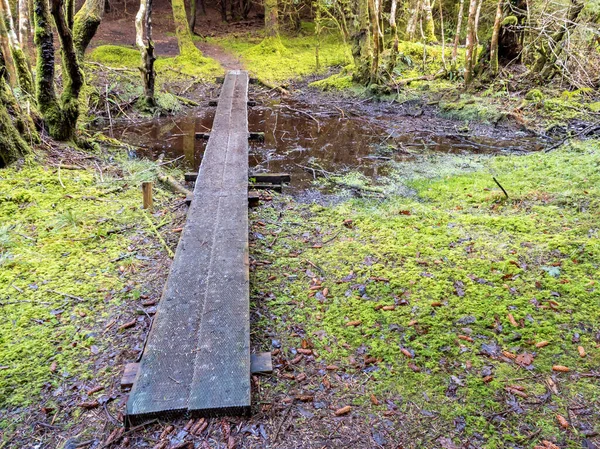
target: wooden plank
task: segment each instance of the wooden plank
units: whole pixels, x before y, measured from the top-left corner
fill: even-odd
[[[250,180],[257,183],[291,183],[291,175],[288,173],[258,173],[249,175]]]
[[[138,372],[139,367],[140,363],[126,363],[124,371],[120,384],[121,391],[130,389],[133,385]]]
[[[252,141],[256,141],[263,142],[265,139],[265,133],[263,132],[250,132],[248,135],[248,139]]]
[[[210,137],[210,133],[206,132],[198,132],[195,134],[195,138],[198,140],[208,140]]]
[[[221,91],[213,125],[200,168],[186,222],[146,346],[137,378],[128,400],[126,425],[137,424],[151,418],[170,418],[178,415],[209,416],[227,414],[247,414],[250,409],[249,277],[248,252],[248,141],[247,101],[248,77],[246,72],[231,71],[227,75]]]
[[[278,192],[282,192],[282,185],[280,184],[264,183],[253,183],[249,185],[250,190],[251,189],[258,190],[272,190]]]
[[[153,182],[142,182],[143,205],[143,209],[146,209],[151,211],[153,207],[153,198],[152,194]]]
[[[291,175],[288,173],[259,173],[249,175],[249,181],[259,183],[275,183],[273,184],[290,183],[291,181]],[[186,182],[195,182],[198,176],[198,172],[188,172],[184,174],[184,178]]]
[[[263,352],[261,353],[251,354],[251,374],[268,374],[273,372],[273,369],[271,352]]]

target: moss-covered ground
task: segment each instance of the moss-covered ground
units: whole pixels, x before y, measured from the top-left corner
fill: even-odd
[[[119,374],[130,350],[126,343],[129,335],[139,336],[148,324],[141,305],[149,293],[138,275],[142,271],[147,282],[155,270],[153,259],[165,258],[166,250],[156,238],[156,231],[169,234],[175,215],[163,206],[174,198],[159,186],[154,189],[155,214],[141,210],[140,181],[154,180],[157,168],[155,163],[124,158],[120,152],[100,157],[88,156],[78,160],[79,168],[72,165],[61,168],[59,163],[30,161],[21,166],[0,170],[0,347],[0,433],[8,440],[23,418],[18,411],[44,409],[49,416],[63,414],[56,423],[74,422],[83,409],[62,412],[67,403],[90,400],[85,393],[92,386],[105,382],[108,386]]]
[[[349,46],[344,43],[338,33],[330,32],[324,32],[320,38],[315,36],[313,28],[304,23],[305,27],[302,33],[294,36],[283,34],[278,38],[265,39],[261,36],[235,35],[214,39],[214,41],[228,51],[241,57],[245,67],[252,75],[271,82],[282,82],[307,76],[326,72],[330,66],[344,66],[351,62],[351,56]],[[318,45],[319,66],[317,68],[316,51]]]
[[[484,448],[531,447],[547,439],[564,448],[578,448],[597,435],[600,412],[600,290],[600,236],[598,228],[600,205],[600,141],[574,144],[549,154],[499,157],[459,163],[470,170],[448,170],[432,177],[399,166],[397,176],[375,190],[386,192],[386,197],[353,199],[334,206],[302,205],[282,197],[273,205],[254,212],[254,272],[251,282],[254,303],[262,312],[259,324],[282,340],[278,362],[288,370],[272,388],[285,396],[289,390],[317,396],[332,388],[344,399],[332,405],[353,405],[353,412],[369,422],[377,416],[399,416],[399,422],[387,442],[404,442],[405,447],[456,447],[442,437]],[[297,363],[298,348],[309,348],[317,354],[316,365]],[[309,374],[309,383],[298,382],[303,371]],[[419,430],[409,429],[416,422],[410,414],[417,414]],[[505,197],[493,177],[505,188],[510,198]],[[412,192],[407,196],[396,195],[395,190]],[[269,339],[262,349],[273,350]]]

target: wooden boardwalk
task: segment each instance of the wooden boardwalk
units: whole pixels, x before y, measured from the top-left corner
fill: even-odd
[[[187,219],[129,399],[126,412],[126,424],[135,425],[152,418],[169,418],[181,415],[206,416],[250,413],[249,281],[248,248],[248,123],[247,115],[248,74],[241,71],[230,71],[224,80],[212,128],[200,169]]]

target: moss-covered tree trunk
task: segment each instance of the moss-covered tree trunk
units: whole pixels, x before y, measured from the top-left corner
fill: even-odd
[[[369,11],[368,0],[356,0],[355,8],[356,15],[353,21],[353,32],[351,36],[352,48],[352,52],[355,68],[353,76],[354,80],[359,83],[364,84],[369,83],[371,76],[371,68],[373,56],[369,23]]]
[[[6,68],[4,64],[4,54],[0,50],[0,167],[6,166],[30,153],[31,148],[22,136],[27,134],[26,122],[20,117],[22,113],[19,109],[10,89],[6,82]]]
[[[275,37],[279,35],[278,0],[264,0],[265,14],[265,37]]]
[[[423,13],[425,21],[424,34],[425,32],[425,38],[427,42],[433,43],[438,42],[435,33],[435,25],[433,17],[431,2],[430,0],[423,0]]]
[[[22,49],[16,32],[12,15],[10,4],[8,0],[0,0],[0,17],[3,22],[16,74],[19,86],[23,91],[29,94],[33,94],[34,90],[33,83],[33,79],[26,55]]]
[[[136,43],[140,51],[141,57],[141,64],[140,68],[144,89],[144,106],[149,109],[156,107],[155,96],[155,76],[154,65],[155,59],[154,50],[154,46],[152,38],[152,24],[151,20],[152,6],[152,0],[140,0],[140,8],[136,17],[135,26],[136,24]]]
[[[177,38],[180,55],[187,58],[194,58],[201,57],[202,55],[199,49],[195,46],[187,17],[187,15],[184,0],[171,0],[171,2]]]
[[[95,34],[102,20],[105,9],[105,0],[86,0],[80,9],[74,17],[73,22],[73,38],[76,52],[80,61],[83,61],[85,51]]]
[[[490,58],[489,64],[490,68],[490,72],[493,76],[497,75],[499,70],[498,53],[498,46],[501,24],[502,26],[503,12],[503,4],[504,0],[498,0],[495,18],[489,50]]]
[[[388,69],[391,73],[396,65],[399,48],[399,40],[398,35],[396,18],[397,12],[397,0],[391,0],[390,13],[389,21],[390,29],[392,36],[392,40],[389,67]]]
[[[474,69],[473,58],[476,41],[476,16],[478,1],[476,0],[470,0],[467,24],[466,52],[465,61],[464,78],[466,87],[470,84],[473,78],[473,67]]]
[[[421,13],[422,4],[422,0],[410,0],[408,10],[408,16],[405,33],[405,38],[410,41],[415,41],[417,25],[419,22],[419,17]]]
[[[380,37],[379,18],[377,12],[377,6],[375,0],[368,0],[368,4],[370,28],[372,39],[372,60],[370,66],[370,83],[377,82],[380,56],[382,50]]]
[[[54,84],[55,68],[54,42],[50,17],[49,5],[47,0],[34,0],[35,40],[37,52],[36,91],[38,106],[51,136],[58,140],[71,140],[74,136],[79,113],[79,96],[83,83],[83,79],[75,49],[71,32],[66,20],[63,0],[52,0],[51,10],[61,45],[63,68],[63,91],[60,102],[57,98]]]

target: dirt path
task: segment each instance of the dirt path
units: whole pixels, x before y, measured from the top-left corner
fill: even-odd
[[[135,46],[135,11],[128,9],[116,9],[105,16],[90,46],[92,48],[102,45],[112,45]],[[159,2],[153,12],[153,36],[156,54],[165,57],[177,56],[179,53],[170,4]],[[226,23],[221,22],[216,12],[209,10],[207,15],[199,15],[197,19],[196,31],[199,35],[212,37],[222,35],[232,31],[242,31],[254,28],[254,22]],[[222,65],[225,70],[243,69],[243,65],[237,57],[227,52],[217,44],[201,41],[195,44],[202,51],[204,55],[216,60]]]

